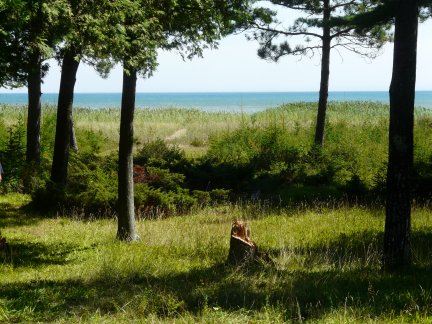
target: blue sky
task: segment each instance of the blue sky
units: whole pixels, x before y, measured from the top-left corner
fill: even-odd
[[[159,67],[152,78],[138,81],[137,92],[208,92],[231,91],[317,91],[319,87],[320,65],[320,58],[317,54],[313,59],[294,57],[284,57],[277,63],[268,62],[258,58],[256,51],[259,45],[253,41],[247,41],[244,35],[234,35],[222,40],[218,49],[205,51],[204,58],[197,58],[191,61],[183,61],[179,55],[174,52],[170,53],[161,52],[159,56]],[[386,91],[389,87],[391,76],[393,44],[387,44],[379,57],[372,61],[346,51],[332,51],[330,74],[330,91]],[[417,90],[432,90],[432,21],[421,24],[419,30],[418,53]],[[122,74],[120,67],[115,68],[106,80],[100,78],[89,66],[81,65],[79,69],[75,88],[75,92],[121,92]],[[51,61],[51,68],[41,90],[46,93],[58,92],[60,76],[60,69],[55,61]],[[26,88],[13,90],[15,92],[25,92]],[[10,90],[1,89],[0,92],[10,92]]]

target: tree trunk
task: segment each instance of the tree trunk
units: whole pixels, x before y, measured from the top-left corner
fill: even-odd
[[[326,117],[326,113],[328,96],[330,65],[331,38],[330,33],[330,27],[327,25],[330,19],[330,15],[331,11],[329,5],[329,0],[324,0],[323,18],[324,28],[323,26],[322,49],[321,71],[318,110],[316,124],[315,137],[314,141],[315,145],[322,147],[324,144],[324,136]]]
[[[121,112],[119,149],[118,180],[118,226],[117,239],[125,241],[135,241],[139,239],[138,235],[136,234],[135,227],[134,195],[133,178],[133,124],[135,105],[136,83],[137,79],[136,75],[136,71],[130,71],[123,70],[123,82]]]
[[[27,130],[26,159],[27,162],[33,162],[40,163],[40,130],[41,108],[41,63],[39,55],[34,55],[29,71],[28,80],[28,107]]]
[[[416,69],[417,33],[418,25],[418,2],[414,0],[409,1],[399,0],[396,14],[392,79],[390,87],[390,118],[389,141],[389,153],[387,177],[387,195],[383,265],[385,270],[392,271],[411,265],[412,261],[410,240],[411,222],[411,199],[410,195],[411,185],[411,178],[413,163],[413,136]]]
[[[67,180],[68,162],[69,152],[72,121],[72,113],[74,89],[79,62],[75,59],[76,53],[70,50],[65,53],[65,55],[63,59],[59,95],[57,113],[57,118],[55,140],[54,150],[51,174],[51,180],[56,183],[61,184],[65,184]]]
[[[78,152],[78,144],[76,138],[75,129],[73,119],[73,115],[71,118],[71,128],[70,143],[70,147],[74,152]]]

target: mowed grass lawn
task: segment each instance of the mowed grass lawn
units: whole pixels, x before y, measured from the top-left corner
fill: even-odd
[[[197,211],[188,215],[159,220],[141,220],[137,224],[141,242],[132,244],[120,243],[115,240],[116,224],[115,219],[93,220],[81,220],[61,215],[49,218],[29,212],[25,207],[29,196],[15,194],[0,196],[0,229],[12,249],[12,260],[0,262],[0,322],[176,322],[180,323],[201,322],[229,323],[284,322],[336,323],[395,322],[432,322],[432,250],[432,212],[419,208],[413,210],[413,242],[415,267],[401,274],[386,274],[380,271],[381,248],[384,222],[384,210],[330,204],[277,210],[270,210],[258,205],[228,205]],[[228,254],[230,227],[233,219],[246,219],[252,230],[252,238],[260,248],[271,256],[272,262],[259,264],[246,268],[234,268],[224,264]]]

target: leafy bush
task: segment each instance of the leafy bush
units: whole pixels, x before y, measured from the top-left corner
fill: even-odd
[[[41,153],[44,158],[51,158],[52,153],[54,149],[55,138],[56,126],[56,119],[57,117],[56,112],[56,108],[52,107],[46,107],[43,111],[41,123],[41,132],[40,136],[41,136],[40,140],[41,144]]]
[[[181,187],[184,182],[185,176],[181,174],[173,172],[169,172],[171,170],[148,166],[148,167],[136,165],[134,168],[134,183],[146,183],[155,188],[159,188],[165,191],[175,191]]]
[[[71,154],[67,186],[56,185],[48,180],[45,187],[35,190],[32,195],[32,204],[40,209],[50,210],[54,209],[73,210],[80,210],[81,213],[87,216],[91,216],[111,214],[116,205],[117,195],[117,179],[116,162],[114,157],[107,157],[103,158],[91,153],[83,153],[79,154]]]
[[[134,163],[141,165],[150,165],[159,167],[172,168],[182,164],[186,162],[185,152],[178,147],[178,146],[166,144],[162,139],[157,139],[153,141],[149,141],[143,145],[134,158]]]
[[[103,136],[102,132],[96,132],[88,130],[76,130],[77,141],[79,146],[80,147],[78,147],[81,152],[96,153],[100,153],[101,149],[102,143],[106,142],[106,138]]]
[[[230,192],[229,190],[219,189],[215,189],[210,191],[194,190],[192,192],[192,196],[197,200],[197,204],[201,207],[203,207],[211,205],[216,205],[218,204],[227,202],[229,198],[229,194]]]
[[[373,180],[380,171],[373,168],[376,163],[369,168],[363,160],[363,152],[357,151],[359,148],[343,141],[344,126],[333,127],[329,142],[324,149],[317,147],[310,147],[299,144],[293,144],[292,134],[284,128],[272,124],[258,127],[244,126],[237,130],[221,134],[216,137],[211,138],[208,152],[194,167],[187,175],[187,181],[202,181],[199,185],[193,184],[199,189],[208,187],[233,189],[239,193],[254,192],[259,189],[274,195],[283,191],[286,186],[304,186],[311,187],[324,186],[329,188],[329,193],[334,192],[335,188],[349,195],[363,195],[374,186]]]
[[[159,188],[155,189],[143,183],[135,184],[135,206],[138,218],[161,218],[175,214],[184,213],[190,211],[193,207],[197,205],[197,199],[189,195],[188,190],[180,189],[176,192],[164,192]]]

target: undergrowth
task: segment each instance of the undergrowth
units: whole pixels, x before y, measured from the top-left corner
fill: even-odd
[[[314,106],[308,103],[290,104],[251,115],[200,112],[193,110],[138,110],[137,115],[136,149],[134,159],[135,200],[136,210],[140,218],[160,218],[227,201],[261,201],[274,205],[286,206],[299,201],[305,201],[341,199],[373,203],[382,200],[385,189],[388,131],[388,107],[384,104],[361,102],[357,103],[330,103],[324,149],[312,148]],[[71,153],[67,187],[57,187],[49,181],[50,162],[53,145],[54,121],[53,108],[44,107],[42,131],[42,162],[40,166],[26,164],[24,160],[24,116],[21,110],[1,106],[0,121],[5,127],[0,134],[0,154],[5,170],[5,180],[0,185],[1,192],[23,192],[32,194],[34,205],[46,210],[79,210],[84,217],[113,215],[116,209],[117,183],[117,152],[112,150],[111,135],[107,134],[106,123],[118,122],[118,111],[79,109],[75,112],[79,153]],[[418,203],[429,204],[432,185],[432,138],[428,128],[432,119],[431,112],[420,108],[416,110],[414,187],[413,195]],[[189,133],[193,133],[194,141],[200,139],[206,146],[200,147],[201,153],[192,157],[187,153],[197,148],[190,145]],[[164,133],[163,129],[171,132],[180,129],[181,138],[169,139],[157,136]],[[158,133],[143,133],[146,123],[158,123]],[[200,122],[207,132],[198,136],[194,129]],[[85,126],[84,118],[94,121],[91,127]]]

